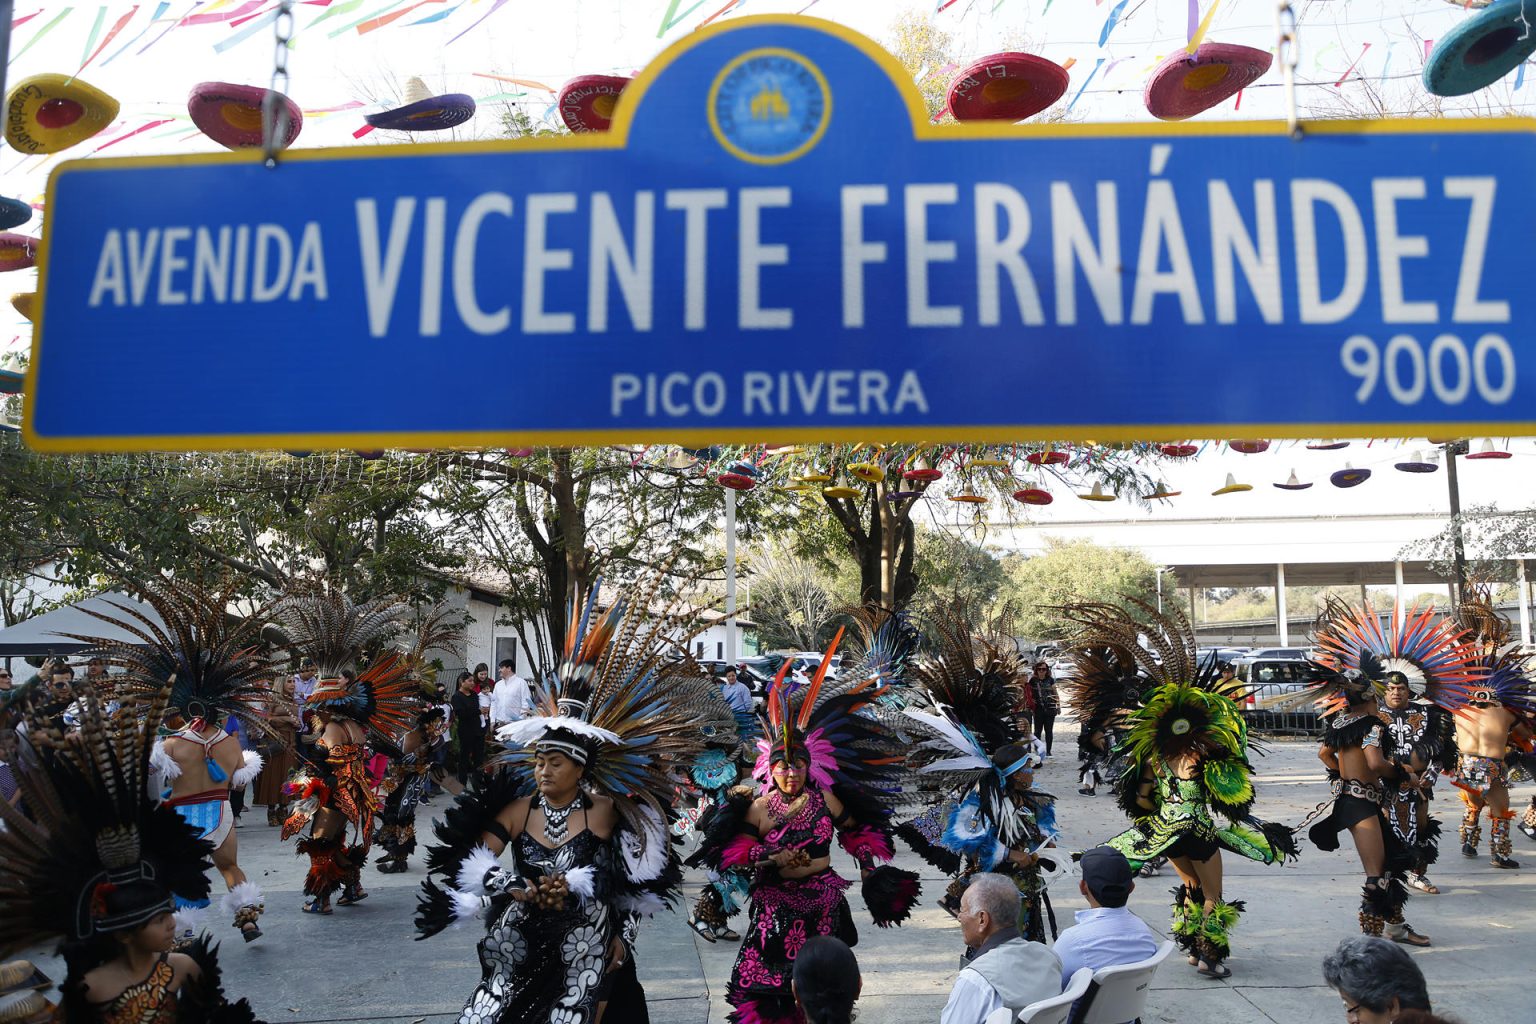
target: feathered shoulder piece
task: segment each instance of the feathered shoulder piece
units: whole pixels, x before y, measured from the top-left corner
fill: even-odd
[[[1115,685],[1128,700],[1119,717],[1122,728],[1118,749],[1128,760],[1124,778],[1134,783],[1150,770],[1178,763],[1198,763],[1208,796],[1226,813],[1244,815],[1254,795],[1249,780],[1247,729],[1237,702],[1245,694],[1242,683],[1222,680],[1214,658],[1199,663],[1196,639],[1187,619],[1176,609],[1163,614],[1139,600],[1127,599],[1128,605],[1138,611],[1102,603],[1066,606],[1062,613],[1079,626],[1068,647],[1083,676],[1069,691],[1076,707],[1089,707],[1094,714],[1105,715],[1108,701],[1093,690],[1113,694]],[[1124,671],[1127,661],[1139,667],[1151,680],[1132,704],[1128,692],[1140,684],[1108,681],[1109,671]]]
[[[338,590],[315,589],[292,593],[277,602],[271,610],[287,642],[301,654],[314,660],[321,680],[339,679],[343,670],[355,667],[364,656],[382,650],[408,627],[409,605],[401,598],[389,596],[358,603]]]
[[[906,678],[914,707],[943,714],[976,737],[989,757],[998,747],[1017,741],[1021,734],[1015,718],[1028,709],[1028,688],[1024,681],[1026,670],[1012,638],[973,633],[964,607],[954,603],[928,621],[927,647],[912,661]]]
[[[410,674],[408,660],[399,653],[391,652],[379,656],[354,679],[327,680],[316,688],[306,700],[306,706],[351,720],[368,728],[381,737],[392,741],[415,726],[423,704],[419,685]]]
[[[535,714],[501,729],[497,736],[510,747],[492,763],[530,781],[534,750],[547,745],[585,764],[587,784],[612,798],[627,827],[636,834],[650,835],[656,819],[666,820],[676,777],[680,779],[711,736],[726,734],[735,724],[714,683],[684,656],[687,639],[703,627],[694,614],[657,597],[665,574],[657,570],[604,609],[599,609],[596,588],[572,614],[560,665],[537,689]]]
[[[202,720],[217,726],[233,715],[257,734],[268,732],[267,715],[273,704],[271,682],[276,672],[261,633],[267,618],[267,608],[241,618],[228,614],[229,596],[206,590],[196,584],[171,578],[154,577],[133,583],[159,620],[121,602],[107,600],[119,614],[86,610],[93,616],[130,634],[132,641],[115,641],[84,635],[69,635],[94,646],[88,653],[127,671],[118,687],[129,696],[153,695],[170,683],[169,707],[187,721]]]
[[[26,814],[7,801],[0,801],[0,943],[0,958],[52,939],[79,941],[137,926],[172,908],[172,893],[191,901],[208,898],[209,847],[172,808],[153,803],[149,796],[150,750],[169,697],[169,686],[146,698],[143,717],[127,714],[107,717],[93,688],[79,684],[74,691],[81,708],[78,734],[60,734],[37,712],[29,711],[28,727],[40,746],[24,745],[18,782]]]
[[[905,613],[894,612],[870,605],[844,607],[840,612],[852,622],[854,632],[840,675],[862,679],[874,678],[879,680],[879,698],[883,704],[900,706],[908,700],[909,670],[922,642],[922,634]]]
[[[1478,649],[1466,642],[1466,633],[1455,619],[1437,618],[1432,607],[1395,610],[1389,616],[1330,597],[1314,629],[1315,658],[1329,673],[1320,684],[1317,705],[1322,714],[1340,711],[1372,695],[1382,696],[1389,679],[1401,678],[1415,693],[1452,712],[1466,705],[1479,675]]]

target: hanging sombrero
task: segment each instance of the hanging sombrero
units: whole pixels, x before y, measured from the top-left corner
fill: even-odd
[[[966,492],[949,496],[950,501],[958,503],[979,504],[986,503],[990,500],[985,496],[970,492]]]
[[[1308,450],[1320,451],[1337,450],[1349,447],[1350,441],[1339,441],[1326,439],[1305,445]]]
[[[36,298],[36,292],[20,292],[12,295],[10,300],[12,305],[19,314],[29,321],[34,321],[34,317]]]
[[[1170,444],[1159,445],[1159,450],[1163,455],[1174,458],[1185,458],[1195,455],[1198,451],[1198,447],[1191,444]]]
[[[1014,492],[1013,497],[1022,503],[1041,506],[1051,504],[1054,500],[1052,495],[1043,489],[1030,487],[1021,489]]]
[[[1143,500],[1166,500],[1179,495],[1183,492],[1168,490],[1165,484],[1159,484],[1153,492],[1142,496]]]
[[[926,492],[914,490],[900,490],[889,492],[886,496],[886,500],[895,503],[904,500],[915,498],[921,498],[926,496]]]
[[[884,480],[886,475],[884,468],[877,463],[865,462],[848,463],[848,471],[857,478],[866,482],[879,482]]]
[[[1253,454],[1265,452],[1270,447],[1270,440],[1233,440],[1228,442],[1229,449],[1245,454]]]
[[[407,80],[403,93],[404,102],[401,106],[377,113],[365,115],[365,122],[377,129],[404,131],[437,131],[450,129],[470,119],[476,111],[475,99],[466,94],[448,94],[434,95],[421,78],[413,76]]]
[[[0,197],[0,232],[24,225],[31,219],[33,211],[30,205],[20,200],[6,197]]]
[[[530,457],[534,452],[534,448],[507,448],[506,453],[509,457],[516,458],[523,458]]]
[[[116,118],[120,108],[117,100],[77,78],[56,74],[40,74],[17,82],[6,98],[5,139],[17,151],[31,155],[59,152],[86,140],[108,127]]]
[[[188,100],[188,112],[195,126],[212,140],[231,150],[258,147],[263,144],[262,103],[266,90],[260,87],[218,82],[204,82],[193,87]],[[285,149],[294,142],[302,130],[303,114],[297,104],[286,95],[278,94],[277,103],[287,114],[285,130],[278,140],[278,149]]]
[[[1045,466],[1065,464],[1070,460],[1068,453],[1053,450],[1044,452],[1031,453],[1025,457],[1025,461],[1036,466]]]
[[[557,105],[562,120],[572,132],[609,131],[619,96],[632,80],[627,77],[599,75],[583,75],[566,82],[558,94]]]
[[[1419,474],[1436,472],[1439,467],[1436,463],[1424,461],[1421,451],[1414,450],[1410,459],[1406,461],[1396,463],[1394,467],[1400,471]]]
[[[717,481],[724,487],[734,490],[742,491],[749,490],[756,486],[756,482],[752,476],[746,474],[733,472],[723,472],[717,477]]]
[[[1335,487],[1346,488],[1356,486],[1368,479],[1372,474],[1371,469],[1357,469],[1347,462],[1346,467],[1331,474],[1330,481]]]
[[[1491,440],[1486,440],[1478,452],[1469,454],[1464,457],[1473,460],[1499,460],[1511,458],[1512,452],[1495,449]]]
[[[943,478],[944,474],[941,470],[930,468],[919,468],[905,471],[902,475],[904,480],[911,482],[933,482]]]
[[[859,497],[863,494],[862,490],[846,485],[835,485],[822,488],[822,492],[825,497],[834,498],[850,499]]]
[[[1463,19],[1441,37],[1425,63],[1422,79],[1426,91],[1439,96],[1467,95],[1491,85],[1522,64],[1536,49],[1536,25],[1527,22],[1529,0],[1497,0],[1480,11]]]
[[[0,234],[0,272],[26,269],[34,266],[39,240],[30,236],[6,232]]]
[[[1293,491],[1297,491],[1307,489],[1314,485],[1310,482],[1301,482],[1293,468],[1286,483],[1274,483],[1273,486],[1278,489]]]
[[[811,484],[826,483],[833,479],[832,475],[825,473],[806,473],[795,478],[796,482]]]
[[[1166,121],[1184,120],[1220,104],[1267,73],[1273,61],[1273,55],[1267,51],[1235,44],[1204,43],[1191,55],[1181,48],[1163,61],[1153,72],[1144,91],[1144,105],[1153,116]]]
[[[1105,494],[1103,491],[1103,486],[1101,482],[1095,482],[1089,494],[1079,494],[1078,497],[1082,500],[1101,502],[1105,502],[1117,500],[1117,496],[1113,494]]]
[[[697,459],[712,460],[719,458],[723,450],[720,446],[710,446],[702,448],[690,448],[684,447],[680,450]]]
[[[1212,492],[1213,496],[1242,492],[1252,490],[1252,485],[1248,484],[1238,483],[1235,479],[1235,475],[1230,473],[1226,475],[1226,481],[1223,486]]]
[[[947,95],[949,112],[959,121],[984,120],[1021,121],[1046,109],[1063,96],[1070,82],[1070,76],[1063,67],[1047,59],[1022,52],[1004,52],[983,57],[960,71],[952,80]]]

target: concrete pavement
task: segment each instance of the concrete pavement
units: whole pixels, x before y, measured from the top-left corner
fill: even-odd
[[[478,979],[477,930],[465,927],[416,943],[411,925],[416,890],[423,876],[419,853],[407,875],[369,875],[370,899],[322,918],[299,914],[304,861],[267,826],[258,807],[239,830],[241,863],[266,892],[265,937],[247,946],[224,921],[214,926],[229,991],[250,998],[260,1018],[272,1022],[419,1022],[452,1020]],[[1248,909],[1234,935],[1231,980],[1204,979],[1175,958],[1155,978],[1146,1021],[1164,1024],[1229,1024],[1234,1021],[1341,1021],[1342,1005],[1321,980],[1320,960],[1340,939],[1354,933],[1361,872],[1349,846],[1330,855],[1305,846],[1300,863],[1271,868],[1226,857],[1227,897],[1245,901]],[[1536,846],[1517,832],[1515,856],[1526,865],[1521,871],[1500,871],[1460,855],[1454,832],[1461,806],[1453,788],[1442,782],[1435,807],[1445,826],[1441,863],[1432,873],[1443,894],[1412,897],[1407,918],[1435,944],[1413,954],[1427,976],[1437,1010],[1470,1023],[1536,1021],[1529,994],[1528,965],[1535,961]],[[884,1024],[937,1022],[961,951],[956,924],[933,905],[947,881],[904,852],[898,863],[924,872],[924,905],[899,929],[874,929],[854,895],[861,936],[856,951],[865,981],[860,1016]],[[738,946],[696,938],[679,912],[655,919],[642,931],[638,962],[656,1024],[718,1024],[728,1008],[722,996]],[[1074,726],[1064,722],[1056,733],[1057,754],[1037,775],[1037,785],[1056,794],[1065,846],[1080,850],[1120,831],[1125,822],[1104,790],[1094,799],[1076,794]],[[1258,759],[1259,816],[1295,824],[1328,794],[1312,743],[1273,740],[1268,756]],[[1161,877],[1140,880],[1130,906],[1161,934],[1167,934],[1170,870]],[[1064,929],[1082,904],[1073,877],[1052,889],[1058,922]],[[62,964],[40,955],[37,960],[54,978],[62,977]],[[703,876],[690,872],[688,895],[691,900]],[[425,812],[444,809],[441,796]],[[1522,805],[1531,787],[1516,791]],[[853,872],[845,858],[836,867]]]

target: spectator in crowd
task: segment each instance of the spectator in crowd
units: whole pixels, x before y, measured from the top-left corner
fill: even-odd
[[[84,682],[91,685],[104,699],[111,694],[112,683],[103,659],[99,657],[92,657],[87,662]]]
[[[973,875],[961,898],[958,919],[963,940],[970,950],[941,1016],[941,1024],[981,1024],[994,1011],[1005,1005],[1014,1014],[1033,1002],[1061,994],[1061,962],[1053,951],[1040,943],[1026,941],[1017,930],[1021,907],[1020,895],[1012,880],[1004,875],[986,872]]]
[[[489,666],[485,663],[480,663],[475,666],[474,674],[475,692],[477,697],[482,730],[488,728],[490,723],[493,685],[489,677]]]
[[[1432,1009],[1424,976],[1409,954],[1397,943],[1378,936],[1356,935],[1345,939],[1323,961],[1323,972],[1326,983],[1336,990],[1344,1005],[1345,1019],[1352,1024],[1387,1024],[1404,1020],[1403,1013],[1411,1010],[1428,1011]]]
[[[532,696],[529,683],[515,672],[514,662],[510,659],[503,659],[498,666],[499,677],[491,691],[490,726],[493,731],[500,726],[523,719],[532,709]]]
[[[450,701],[458,742],[458,763],[456,776],[459,783],[466,784],[471,772],[478,769],[483,761],[485,735],[480,714],[479,699],[475,689],[475,676],[467,670],[457,676],[457,689]]]
[[[300,661],[297,675],[293,677],[291,691],[295,707],[295,715],[298,722],[296,733],[297,741],[304,744],[312,744],[314,739],[312,720],[312,712],[306,710],[306,702],[318,684],[316,663],[310,658],[306,657]]]
[[[1061,962],[1063,989],[1077,970],[1086,967],[1093,970],[1143,961],[1156,954],[1161,942],[1150,927],[1127,908],[1127,901],[1135,887],[1130,863],[1121,852],[1110,847],[1100,846],[1088,850],[1081,856],[1079,890],[1089,905],[1089,909],[1076,912],[1074,925],[1062,931],[1053,948]]]
[[[1033,734],[1044,743],[1046,757],[1053,753],[1053,728],[1059,705],[1057,687],[1047,662],[1038,660],[1033,666],[1032,673],[1028,683],[1032,704]]]
[[[851,1024],[854,1005],[861,992],[862,982],[857,961],[852,951],[843,941],[831,936],[817,936],[808,940],[793,963],[792,989],[796,1004],[808,1024]]]
[[[737,716],[745,715],[750,716],[753,712],[753,698],[750,688],[738,680],[736,667],[727,667],[720,679],[722,684],[721,694]]]
[[[12,729],[2,729],[0,733],[0,799],[14,806],[18,805],[20,800],[19,784],[16,775],[19,768],[16,764],[20,742],[19,735]]]

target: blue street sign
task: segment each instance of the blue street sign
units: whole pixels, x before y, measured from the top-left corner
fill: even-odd
[[[1535,223],[1536,121],[1484,120],[1311,124],[1299,142],[1272,123],[931,126],[908,75],[872,41],[817,19],[749,18],[692,34],[657,60],[622,94],[612,132],[557,139],[290,152],[270,171],[252,154],[68,162],[52,175],[26,438],[48,450],[255,447],[318,448],[631,441],[964,440],[1533,433],[1536,297],[1524,274]]]

